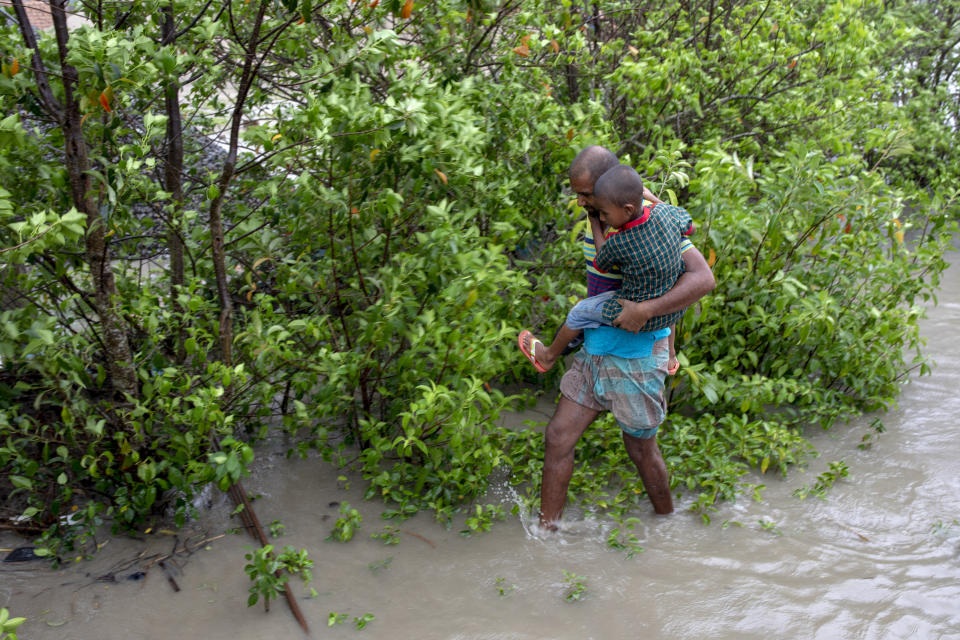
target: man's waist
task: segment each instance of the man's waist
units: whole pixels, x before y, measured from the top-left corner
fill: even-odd
[[[615,327],[602,326],[597,328],[584,330],[584,349],[592,355],[614,355],[628,358],[651,356],[654,343],[669,336],[670,328],[665,328],[647,332],[632,333]]]

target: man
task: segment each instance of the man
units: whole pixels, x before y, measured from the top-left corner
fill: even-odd
[[[624,309],[613,324],[620,328],[603,327],[586,331],[584,346],[561,381],[561,396],[558,406],[545,431],[545,449],[541,488],[540,525],[553,530],[562,514],[573,469],[575,445],[587,428],[604,410],[611,410],[621,424],[626,451],[636,467],[656,513],[670,514],[673,507],[666,465],[656,442],[656,432],[665,415],[666,406],[664,384],[666,373],[667,339],[638,332],[650,318],[686,309],[715,287],[714,277],[702,254],[690,245],[682,254],[685,270],[672,289],[661,297],[638,303],[623,301]],[[577,194],[578,202],[592,217],[596,217],[593,187],[598,178],[620,161],[604,147],[592,146],[583,150],[571,164],[569,175],[571,188]],[[650,357],[634,357],[645,349],[649,345]],[[646,199],[660,203],[651,193],[645,192]],[[604,386],[605,381],[616,382]]]

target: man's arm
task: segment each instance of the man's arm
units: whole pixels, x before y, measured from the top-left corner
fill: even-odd
[[[649,189],[644,185],[643,192],[643,198],[655,204],[659,204],[664,202],[649,191]]]
[[[672,289],[660,297],[638,303],[622,299],[618,299],[624,307],[614,322],[615,326],[634,333],[639,332],[649,319],[678,311],[684,310],[715,288],[715,281],[712,271],[703,256],[694,246],[682,254],[686,270],[678,279]]]

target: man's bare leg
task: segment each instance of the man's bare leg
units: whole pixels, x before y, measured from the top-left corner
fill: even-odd
[[[624,433],[623,438],[627,453],[636,466],[645,488],[657,514],[668,514],[673,512],[673,505],[666,465],[658,446],[655,437],[644,439],[637,438]]]
[[[556,529],[555,522],[560,519],[566,501],[568,487],[573,473],[574,453],[576,444],[588,426],[596,419],[600,411],[587,408],[561,395],[558,406],[545,431],[545,451],[542,475],[540,525],[546,528]]]

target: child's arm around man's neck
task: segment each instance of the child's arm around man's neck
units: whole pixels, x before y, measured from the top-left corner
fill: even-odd
[[[591,227],[594,243],[595,251],[598,252],[606,241],[605,234],[605,227],[598,217],[593,215],[588,215],[588,220]]]

